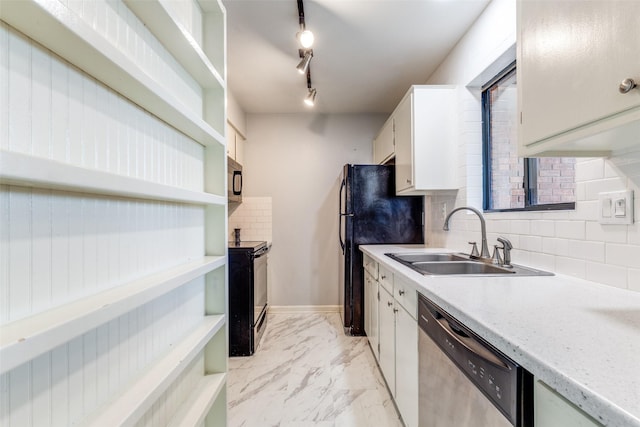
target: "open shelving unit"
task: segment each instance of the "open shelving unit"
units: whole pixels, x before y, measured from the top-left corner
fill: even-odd
[[[202,89],[203,111],[194,111],[184,104],[169,90],[148,75],[135,59],[128,56],[63,2],[56,0],[23,0],[4,2],[0,10],[0,19],[148,112],[204,146],[204,191],[195,191],[11,151],[0,150],[0,182],[4,184],[103,195],[108,197],[144,199],[204,206],[204,245],[202,257],[18,320],[0,326],[0,374],[10,372],[81,335],[187,284],[194,279],[204,277],[204,303],[201,322],[131,380],[105,403],[75,423],[83,425],[132,425],[141,419],[176,382],[191,363],[202,358],[205,362],[203,375],[170,420],[170,425],[226,426],[227,332],[227,271],[226,128],[226,12],[220,0],[198,0],[203,30],[202,41],[197,40],[172,12],[166,0],[123,0],[125,4]]]

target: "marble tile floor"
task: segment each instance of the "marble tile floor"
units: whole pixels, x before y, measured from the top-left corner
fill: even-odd
[[[350,337],[343,334],[339,313],[306,313],[302,314],[269,314],[267,329],[258,350],[252,357],[229,358],[228,391],[228,427],[371,427],[402,427],[402,423],[365,337]]]

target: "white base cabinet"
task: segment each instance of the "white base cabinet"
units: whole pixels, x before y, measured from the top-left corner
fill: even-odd
[[[603,156],[615,149],[640,144],[640,87],[621,93],[619,87],[623,80],[632,79],[640,86],[640,62],[636,41],[640,40],[640,26],[637,18],[640,14],[640,1],[611,1],[607,0],[552,2],[519,0],[517,4],[517,59],[518,99],[520,115],[519,132],[519,155],[523,157],[556,156]]]
[[[395,368],[396,364],[395,355],[395,318],[393,297],[384,287],[380,286],[379,289],[380,293],[379,310],[379,350],[380,348],[379,362],[380,368],[390,390],[395,399],[396,393],[396,387]]]
[[[418,327],[416,319],[417,307],[417,298],[416,291],[401,280],[396,278],[390,271],[378,264],[365,254],[365,329],[372,349],[378,361],[380,368],[402,418],[407,427],[418,427]],[[379,281],[373,280],[372,271],[378,272]]]
[[[602,425],[553,390],[544,383],[536,379],[534,386],[534,418],[535,427],[602,427]]]

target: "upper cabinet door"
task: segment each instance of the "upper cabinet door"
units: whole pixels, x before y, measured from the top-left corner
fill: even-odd
[[[395,122],[395,162],[396,184],[396,193],[398,193],[412,188],[414,183],[413,178],[413,147],[412,116],[413,111],[412,104],[413,93],[409,93],[396,108],[393,114],[393,118]]]
[[[517,12],[518,22],[518,55],[517,62],[519,106],[521,115],[520,134],[521,156],[548,155],[606,155],[610,150],[639,143],[637,136],[640,132],[640,87],[622,94],[619,88],[624,79],[632,79],[640,85],[640,2],[607,0],[587,1],[563,1],[559,2],[519,0]]]
[[[373,149],[374,163],[378,164],[382,164],[394,156],[394,120],[391,116],[386,122],[378,135],[373,142]]]

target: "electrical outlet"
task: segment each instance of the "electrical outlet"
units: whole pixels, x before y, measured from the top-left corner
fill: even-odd
[[[634,220],[634,209],[633,190],[625,190],[623,191],[599,193],[599,223],[604,224],[633,224]]]

